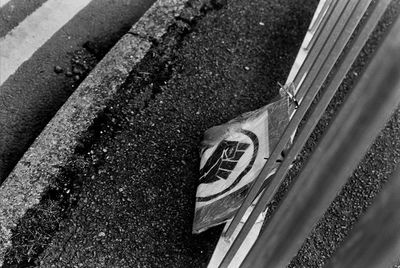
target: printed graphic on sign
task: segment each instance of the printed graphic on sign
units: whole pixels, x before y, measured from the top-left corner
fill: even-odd
[[[258,138],[253,132],[242,129],[240,133],[245,136],[237,139],[241,141],[229,140],[224,140],[220,142],[205,164],[200,170],[200,184],[212,184],[216,182],[221,182],[225,186],[218,192],[205,196],[197,197],[197,201],[208,201],[221,195],[227,192],[237,185],[245,175],[249,172],[253,165],[257,155],[258,149]],[[250,157],[242,157],[246,152]]]
[[[258,177],[270,154],[271,148],[275,147],[287,125],[289,121],[289,98],[285,96],[257,110],[245,113],[224,124],[214,126],[206,130],[201,144],[199,183],[196,194],[195,213],[193,223],[193,233],[198,233],[226,221],[232,217],[241,205],[254,179]],[[265,178],[267,180],[272,176],[280,162],[278,160],[275,166]]]

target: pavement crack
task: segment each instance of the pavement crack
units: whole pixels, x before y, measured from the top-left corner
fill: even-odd
[[[61,173],[57,178],[54,178],[45,194],[43,195],[39,204],[27,211],[23,218],[21,218],[17,225],[13,230],[12,240],[12,247],[8,249],[4,261],[5,265],[20,267],[30,267],[37,264],[39,255],[43,252],[52,239],[53,236],[59,229],[63,220],[69,218],[72,210],[76,207],[79,199],[82,177],[78,175],[77,166],[64,167]]]

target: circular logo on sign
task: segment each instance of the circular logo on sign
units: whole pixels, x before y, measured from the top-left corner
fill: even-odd
[[[232,140],[224,140],[219,143],[200,171],[200,184],[205,184],[213,188],[218,188],[217,184],[222,181],[224,186],[219,192],[205,196],[197,197],[196,200],[202,202],[209,201],[233,189],[251,169],[257,156],[259,144],[257,136],[253,132],[242,129],[240,133],[246,136],[245,138],[241,137],[238,141]],[[250,158],[242,156],[246,154],[244,153],[250,154]],[[235,177],[231,175],[239,174]]]

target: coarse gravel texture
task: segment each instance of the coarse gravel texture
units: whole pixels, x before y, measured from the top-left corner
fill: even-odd
[[[211,126],[223,123],[242,113],[263,106],[278,94],[277,82],[283,82],[287,76],[316,7],[317,1],[236,1],[214,1],[204,5],[200,14],[188,14],[177,19],[161,42],[154,41],[152,51],[134,71],[117,97],[99,117],[89,133],[81,142],[71,163],[56,181],[57,191],[50,192],[42,199],[45,209],[43,215],[58,224],[59,232],[43,241],[44,252],[32,262],[45,267],[205,267],[217,242],[222,227],[217,227],[198,235],[191,234],[199,162],[198,147],[204,131]],[[397,111],[350,180],[290,265],[292,267],[320,267],[344,238],[351,227],[371,203],[396,163],[400,162],[400,115]],[[271,205],[272,211],[285,193],[289,183],[316,143],[348,91],[354,83],[399,9],[399,1],[394,1],[384,21],[364,51],[323,118],[275,200]],[[16,243],[29,240],[29,232],[23,233],[30,225],[23,227],[23,221],[15,231]],[[64,211],[61,218],[58,211],[53,205],[55,201]],[[11,251],[9,255],[9,263],[17,262]],[[29,217],[35,218],[37,211],[33,210]],[[201,3],[192,0],[192,6]]]

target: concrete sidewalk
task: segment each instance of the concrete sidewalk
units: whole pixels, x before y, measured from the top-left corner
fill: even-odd
[[[172,21],[165,34],[147,39],[152,46],[141,61],[135,65],[121,88],[117,88],[113,97],[109,98],[88,131],[83,131],[67,164],[60,167],[61,172],[51,180],[38,205],[28,211],[13,231],[12,247],[7,252],[6,265],[39,265],[43,267],[205,267],[218,240],[221,228],[217,227],[199,235],[191,234],[199,162],[198,147],[203,132],[211,126],[223,123],[246,111],[253,110],[267,103],[278,94],[277,82],[284,82],[312,17],[318,1],[194,1],[189,2]],[[327,259],[360,215],[369,205],[400,157],[400,114],[398,110],[348,184],[292,263],[291,267],[319,267]],[[287,182],[291,180],[304,161],[356,79],[400,8],[399,1],[394,1],[390,9],[339,92],[299,160]],[[147,32],[139,29],[131,35],[142,38],[146,36]],[[284,196],[288,182],[275,201]],[[271,211],[277,206],[275,202],[271,206]]]

